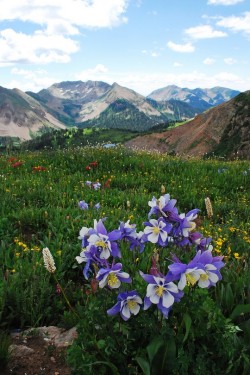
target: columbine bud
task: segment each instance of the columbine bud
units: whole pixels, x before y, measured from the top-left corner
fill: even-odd
[[[164,185],[161,185],[161,192],[163,195],[166,191],[166,189]]]
[[[45,249],[44,247],[42,251],[43,255],[44,265],[46,269],[47,269],[49,273],[54,273],[56,270],[55,263],[52,255],[49,249],[46,247]]]
[[[207,197],[206,199],[205,197],[205,204],[208,218],[211,218],[213,215],[213,211],[212,204],[210,200],[211,199]]]

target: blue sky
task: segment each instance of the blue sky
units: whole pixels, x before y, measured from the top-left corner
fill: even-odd
[[[36,92],[57,82],[81,80],[101,80],[110,84],[114,82],[132,89],[143,95],[147,95],[156,89],[173,84],[182,87],[194,88],[198,87],[207,88],[218,86],[226,87],[243,91],[250,90],[250,0],[21,0],[0,0],[0,86],[11,88],[16,87],[24,91],[30,90]]]

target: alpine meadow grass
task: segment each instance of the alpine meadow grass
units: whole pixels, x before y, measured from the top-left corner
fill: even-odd
[[[0,158],[0,266],[0,328],[6,330],[44,325],[78,326],[78,337],[68,351],[68,361],[74,374],[166,374],[166,368],[169,374],[248,374],[250,370],[250,284],[249,261],[250,239],[250,163],[245,161],[183,159],[162,154],[128,150],[121,146],[110,148],[96,146],[61,150],[26,151],[10,155],[2,154]],[[49,258],[43,259],[43,249],[49,249]]]

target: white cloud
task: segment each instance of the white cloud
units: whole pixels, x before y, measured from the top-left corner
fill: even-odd
[[[228,58],[224,58],[224,63],[228,65],[232,65],[236,63],[238,61],[233,58],[229,57]]]
[[[241,91],[249,90],[250,82],[250,78],[245,78],[226,72],[221,72],[215,75],[210,75],[197,71],[181,73],[170,73],[166,74],[160,73],[148,75],[140,74],[124,74],[119,77],[119,80],[117,77],[110,81],[114,82],[115,81],[122,85],[132,89],[144,95],[149,95],[149,93],[156,89],[170,85],[176,85],[181,87],[196,88],[198,87],[203,88],[209,88],[218,86],[231,88]]]
[[[223,5],[227,6],[230,5],[234,5],[238,3],[245,1],[243,0],[208,0],[208,5]]]
[[[48,75],[47,71],[43,70],[34,70],[20,69],[15,67],[11,69],[11,76],[13,76],[13,79],[12,79],[4,86],[11,89],[14,88],[18,88],[22,90],[23,91],[30,91],[37,92],[44,88],[46,88],[52,85],[52,84],[56,82],[56,79]],[[19,76],[16,80],[15,76]]]
[[[215,59],[211,58],[207,57],[209,58],[204,59],[203,64],[207,65],[211,65],[215,63]]]
[[[173,66],[178,68],[179,67],[180,67],[184,65],[178,62],[174,62]]]
[[[56,63],[68,63],[70,60],[70,55],[78,51],[79,47],[77,42],[67,36],[71,36],[80,34],[79,28],[111,28],[127,21],[125,14],[129,0],[27,0],[0,0],[0,21],[20,21],[39,25],[40,29],[29,35],[11,29],[7,29],[0,31],[0,64],[5,66],[10,63],[38,63],[45,64],[53,62]]]
[[[167,44],[168,48],[176,52],[186,53],[190,53],[195,51],[195,50],[194,46],[190,43],[182,44],[177,44],[171,41],[170,40]]]
[[[128,21],[124,14],[127,10],[128,0],[46,0],[0,0],[0,7],[1,11],[0,16],[0,20],[19,20],[27,22],[27,21],[41,25],[50,25],[51,22],[56,22],[69,23],[72,27],[75,26],[89,28],[95,27],[93,28],[112,27]]]
[[[235,16],[225,17],[221,17],[220,21],[217,22],[217,25],[222,26],[236,32],[240,32],[242,31],[246,33],[246,34],[250,34],[250,12],[245,12],[243,16]]]
[[[28,35],[23,33],[18,33],[12,29],[7,29],[0,31],[0,63],[39,63],[46,64],[51,62],[66,63],[70,61],[70,54],[74,53],[78,51],[78,43],[70,39],[58,34],[52,35],[47,35],[40,32],[32,35]]]
[[[227,35],[226,33],[221,31],[215,30],[209,25],[200,25],[202,26],[192,27],[185,30],[185,34],[186,34],[192,38],[195,39],[206,39],[211,38],[226,37]]]
[[[94,68],[90,68],[80,72],[75,75],[75,79],[85,81],[90,80],[101,80],[105,81],[105,80],[109,81],[108,75],[108,68],[102,64],[97,64]]]

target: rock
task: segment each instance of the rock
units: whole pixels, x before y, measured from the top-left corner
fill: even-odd
[[[45,341],[49,342],[53,342],[53,344],[57,347],[65,347],[70,346],[73,342],[77,335],[76,327],[74,327],[68,330],[54,326],[49,326],[47,327],[40,327],[36,328],[36,331],[39,336],[43,337]],[[29,336],[29,330],[27,330],[23,332],[24,337],[25,336]]]
[[[11,344],[9,351],[10,349],[10,354],[12,358],[17,358],[30,355],[30,354],[34,352],[34,350],[24,345],[17,345],[13,344],[12,346]]]

